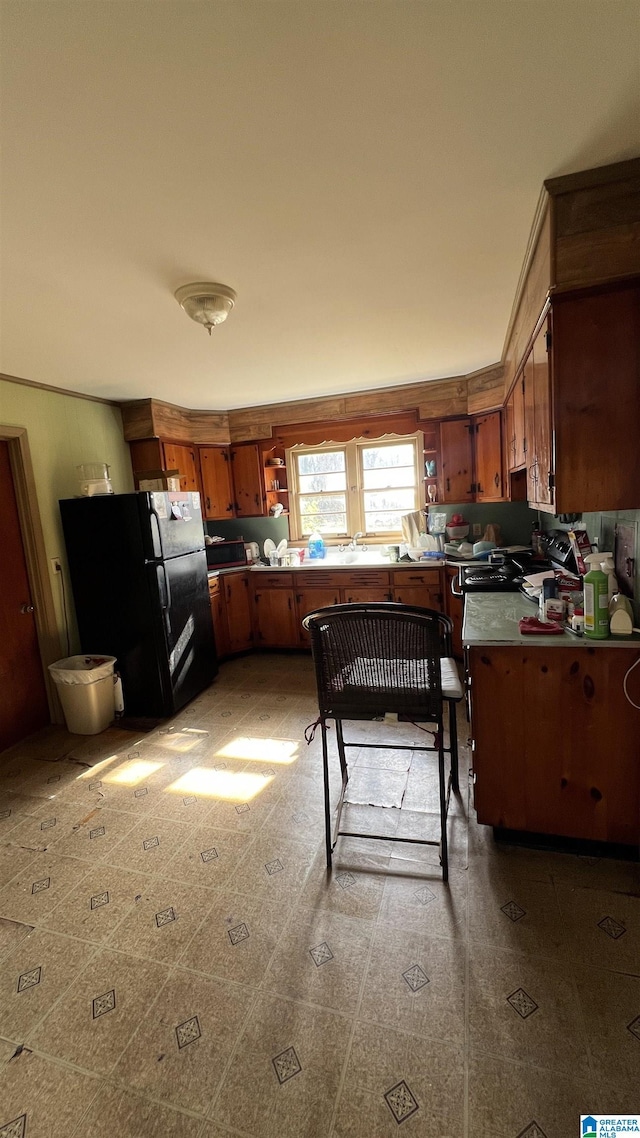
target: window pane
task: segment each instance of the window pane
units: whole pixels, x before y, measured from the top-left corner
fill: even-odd
[[[413,511],[416,507],[416,495],[414,489],[393,489],[364,493],[364,504],[366,512],[381,511],[401,511],[406,512]]]
[[[415,459],[414,444],[409,443],[362,448],[363,470],[368,470],[382,467],[403,466],[414,466]]]
[[[301,515],[301,532],[305,537],[316,531],[322,534],[333,535],[345,535],[347,531],[345,514],[336,513],[332,514],[312,515]]]
[[[345,470],[345,451],[333,451],[331,452],[320,452],[301,454],[297,455],[298,471],[300,475],[309,475],[319,473],[330,473]]]
[[[415,487],[415,467],[399,467],[383,468],[364,470],[363,475],[364,490],[390,487]]]
[[[366,530],[368,534],[381,532],[386,533],[402,533],[401,516],[407,511],[397,512],[386,512],[378,511],[373,513],[365,513],[365,522]]]
[[[344,534],[346,530],[346,496],[343,494],[335,495],[311,496],[300,496],[300,511],[302,534],[307,535],[315,530],[327,534]]]
[[[346,489],[346,476],[344,472],[337,472],[335,473],[318,473],[310,475],[303,475],[299,477],[299,489],[301,493],[326,492]]]

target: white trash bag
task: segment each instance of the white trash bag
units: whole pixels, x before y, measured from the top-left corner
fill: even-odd
[[[96,734],[104,730],[114,719],[114,675],[115,657],[104,655],[77,655],[49,664],[49,671],[55,683],[62,706],[68,730],[75,734]]]

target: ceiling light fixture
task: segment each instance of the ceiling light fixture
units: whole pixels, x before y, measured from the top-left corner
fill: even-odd
[[[204,326],[210,335],[213,327],[225,321],[229,313],[234,306],[237,294],[232,288],[218,283],[207,283],[199,282],[184,285],[177,289],[174,295],[178,302],[190,318]]]

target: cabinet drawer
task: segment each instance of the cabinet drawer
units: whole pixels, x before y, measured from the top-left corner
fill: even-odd
[[[408,569],[406,570],[392,572],[392,580],[394,586],[407,586],[426,585],[433,588],[438,588],[440,581],[440,571],[437,569],[415,570]]]
[[[389,573],[383,570],[367,569],[362,570],[351,570],[342,574],[341,584],[343,588],[348,589],[366,587],[388,587],[389,583]]]
[[[281,587],[291,588],[293,584],[293,574],[286,572],[276,572],[272,573],[260,572],[251,575],[255,591],[266,588]]]
[[[310,587],[339,589],[346,582],[346,578],[345,574],[339,571],[323,570],[301,570],[296,572],[295,579],[296,588],[306,589]]]
[[[210,596],[214,596],[220,594],[220,582],[218,577],[210,577],[208,580],[208,587]]]

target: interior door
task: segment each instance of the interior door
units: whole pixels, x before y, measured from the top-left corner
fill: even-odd
[[[0,654],[0,751],[49,723],[50,719],[36,627],[9,454],[9,443],[0,440],[0,532],[2,536],[2,557],[0,561],[0,638],[2,646]]]

